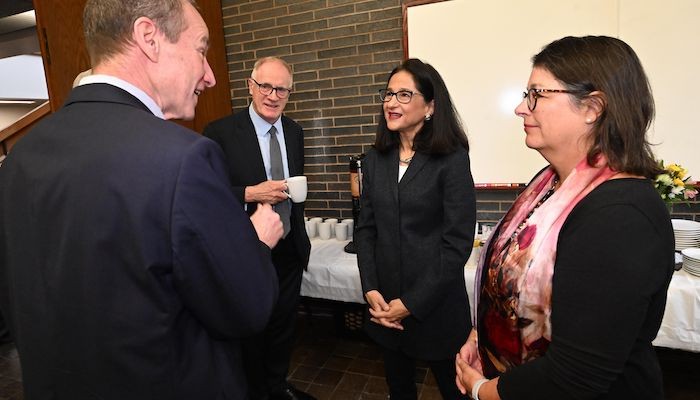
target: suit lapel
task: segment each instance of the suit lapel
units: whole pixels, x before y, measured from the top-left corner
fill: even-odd
[[[420,171],[426,164],[429,158],[429,156],[416,152],[413,157],[409,165],[398,186],[402,188],[409,184],[411,180],[415,178]]]
[[[301,167],[297,164],[295,155],[300,154],[300,149],[297,148],[296,144],[298,143],[296,136],[299,134],[293,125],[289,123],[287,119],[282,116],[282,122],[285,140],[285,144],[287,155],[289,174],[290,178],[292,176],[302,175],[304,171],[299,171]]]
[[[250,152],[249,164],[251,173],[254,175],[256,181],[262,182],[267,180],[267,175],[265,169],[264,163],[259,144],[253,123],[248,112],[246,110],[244,117],[243,124],[239,127],[241,146],[242,149],[248,149]]]
[[[399,154],[398,149],[393,149],[384,156],[378,158],[381,162],[377,164],[378,169],[377,173],[382,175],[382,177],[380,185],[384,185],[390,192],[394,203],[398,205],[398,170]]]

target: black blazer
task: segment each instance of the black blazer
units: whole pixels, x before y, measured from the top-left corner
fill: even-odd
[[[231,185],[235,196],[243,203],[244,199],[245,187],[255,185],[267,180],[264,164],[254,126],[249,114],[249,108],[245,109],[237,113],[212,122],[205,128],[203,134],[218,143],[224,151],[229,172]],[[282,115],[282,121],[290,176],[304,175],[304,153],[303,130],[297,123]],[[290,232],[284,240],[292,243],[297,256],[304,268],[308,265],[310,250],[310,242],[305,229],[304,218],[304,203],[292,203],[290,222]],[[255,210],[257,206],[255,203],[248,203],[248,210]]]
[[[264,329],[277,296],[277,281],[268,248],[258,240],[252,224],[229,189],[223,155],[218,145],[183,127],[155,117],[141,102],[123,90],[107,84],[91,84],[74,88],[64,107],[41,122],[16,145],[0,170],[0,306],[10,325],[21,359],[26,399],[239,399],[245,397],[245,382],[239,359],[239,339]]]
[[[399,297],[412,314],[403,321],[404,331],[386,328],[367,320],[365,326],[369,335],[384,347],[400,350],[413,357],[426,360],[440,360],[453,358],[465,341],[471,327],[469,303],[464,282],[464,267],[472,248],[476,216],[474,186],[471,175],[467,151],[461,148],[450,155],[432,156],[416,153],[402,179],[398,182],[399,153],[397,149],[384,154],[371,150],[363,161],[363,189],[356,238],[363,294],[377,288],[387,302]]]

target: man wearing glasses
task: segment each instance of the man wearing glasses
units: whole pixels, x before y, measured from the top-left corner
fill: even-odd
[[[304,227],[304,203],[292,203],[286,193],[285,178],[304,174],[303,130],[299,125],[282,114],[291,93],[292,83],[292,68],[282,59],[274,57],[258,59],[247,82],[252,101],[247,109],[213,122],[205,128],[204,135],[216,141],[224,150],[229,170],[233,192],[250,213],[256,210],[257,204],[271,204],[280,215],[284,226],[284,235],[272,252],[272,258],[279,280],[279,298],[265,331],[243,343],[243,361],[248,380],[250,399],[313,399],[313,397],[296,389],[286,381],[294,340],[295,318],[303,270],[307,267],[310,251],[310,243]]]

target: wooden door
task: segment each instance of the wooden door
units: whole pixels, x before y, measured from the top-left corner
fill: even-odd
[[[51,110],[55,111],[61,107],[71,90],[73,81],[78,73],[90,68],[89,56],[85,47],[82,22],[82,13],[86,0],[57,1],[53,0],[33,0],[37,19],[37,30],[43,58]],[[193,121],[177,121],[200,133],[209,121],[231,114],[231,102],[223,32],[222,10],[220,0],[199,0],[201,13],[210,30],[210,47],[208,58],[218,84],[213,88],[207,89],[200,97]]]

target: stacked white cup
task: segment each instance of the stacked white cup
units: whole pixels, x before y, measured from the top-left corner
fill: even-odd
[[[347,238],[352,240],[354,231],[354,220],[350,218],[351,219],[343,219],[341,222],[346,224],[347,226]]]
[[[343,222],[340,222],[335,225],[335,233],[336,239],[340,241],[344,241],[347,240],[348,232],[348,228],[347,224]]]
[[[335,236],[335,228],[338,222],[338,219],[336,218],[326,218],[324,222],[329,224],[330,226],[331,237]]]
[[[332,228],[330,223],[328,222],[322,222],[318,224],[318,232],[320,239],[325,240],[327,240],[331,238],[331,234]]]

